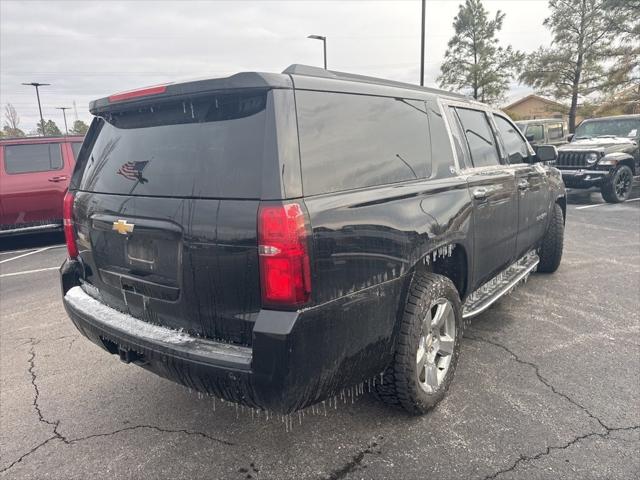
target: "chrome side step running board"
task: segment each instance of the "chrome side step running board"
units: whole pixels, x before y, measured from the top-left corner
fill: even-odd
[[[537,266],[539,262],[539,258],[535,250],[532,250],[492,279],[481,286],[468,297],[463,306],[463,318],[467,319],[476,316],[488,308],[496,301],[504,295],[513,290],[520,281],[526,281],[527,277]]]

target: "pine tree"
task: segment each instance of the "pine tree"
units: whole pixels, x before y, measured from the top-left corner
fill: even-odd
[[[49,136],[58,136],[62,134],[60,130],[56,124],[53,120],[48,120],[44,122],[44,135]],[[42,135],[43,131],[42,122],[38,122],[37,131],[38,134]]]
[[[612,52],[611,48],[617,41],[618,32],[614,25],[619,24],[627,24],[626,9],[614,7],[613,0],[549,0],[550,15],[543,24],[552,31],[553,38],[551,47],[538,49],[528,57],[527,66],[521,73],[520,80],[531,86],[540,93],[550,95],[558,99],[570,99],[569,120],[569,131],[574,132],[579,98],[603,89],[608,80],[605,67],[605,61],[611,58]]]
[[[77,135],[85,135],[88,129],[88,127],[86,123],[80,120],[76,120],[73,125],[72,130],[71,128],[71,133]]]
[[[506,15],[498,10],[493,18],[489,19],[489,13],[484,7],[481,0],[467,0],[461,5],[453,23],[455,33],[448,43],[448,47],[438,80],[441,87],[469,93],[475,99],[485,102],[493,103],[503,99],[505,93],[509,88],[509,84],[524,56],[510,46],[504,48],[498,45],[497,32],[501,30]]]

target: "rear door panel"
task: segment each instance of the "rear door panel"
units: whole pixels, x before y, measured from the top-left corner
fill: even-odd
[[[475,288],[491,278],[515,259],[515,252],[518,218],[517,194],[515,186],[514,173],[508,168],[498,168],[471,173],[468,177],[468,184],[474,204],[473,220],[474,224],[474,252]],[[477,198],[480,191],[487,194],[483,198]]]

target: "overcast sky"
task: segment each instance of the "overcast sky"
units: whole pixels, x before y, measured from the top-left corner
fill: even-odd
[[[280,72],[291,63],[322,65],[322,42],[305,38],[310,34],[327,35],[328,68],[415,83],[419,82],[420,0],[370,1],[176,1],[26,1],[0,0],[0,103],[13,103],[21,118],[21,127],[27,131],[34,129],[38,116],[34,89],[20,84],[34,81],[52,84],[40,90],[45,119],[54,119],[62,129],[62,114],[54,107],[77,105],[78,118],[89,121],[88,101],[119,91],[192,77],[217,77],[248,70]],[[507,14],[500,37],[503,44],[528,52],[551,40],[542,22],[549,12],[546,0],[484,0],[485,7],[493,14],[498,8]],[[434,86],[448,41],[453,33],[452,23],[460,0],[427,0],[425,84]],[[528,89],[516,85],[510,94],[512,98],[528,94]],[[75,116],[72,110],[67,112],[71,124]]]

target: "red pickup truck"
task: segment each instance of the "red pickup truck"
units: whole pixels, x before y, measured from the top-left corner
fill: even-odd
[[[0,238],[11,235],[57,230],[61,230],[63,197],[68,188],[76,157],[83,142],[83,136],[67,136],[65,137],[44,137],[20,138],[0,140]]]

